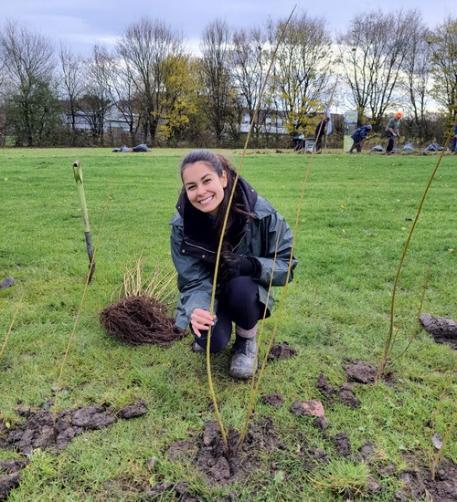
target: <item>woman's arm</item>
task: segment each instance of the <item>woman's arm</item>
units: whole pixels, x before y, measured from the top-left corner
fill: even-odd
[[[293,271],[297,264],[297,260],[291,256],[293,243],[293,238],[291,230],[284,218],[279,213],[275,212],[260,222],[265,226],[260,233],[264,241],[262,247],[265,251],[263,256],[255,256],[261,266],[260,275],[258,280],[264,287],[268,288],[272,277],[272,286],[284,286],[288,278],[289,283],[293,278]],[[290,260],[291,261],[289,277],[287,278]]]
[[[209,310],[211,298],[212,282],[209,268],[202,261],[197,258],[186,255],[181,252],[181,246],[183,235],[183,230],[181,226],[177,225],[172,225],[171,242],[171,254],[178,276],[178,289],[180,293],[179,301],[177,306],[176,325],[180,328],[185,329],[189,323],[192,312],[197,309]]]

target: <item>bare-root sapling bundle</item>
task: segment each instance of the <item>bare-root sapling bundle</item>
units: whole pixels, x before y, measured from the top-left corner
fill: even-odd
[[[103,310],[100,315],[100,320],[108,335],[122,342],[134,345],[147,344],[155,344],[161,346],[167,346],[183,337],[185,332],[175,327],[174,319],[168,316],[169,305],[167,304],[170,294],[169,286],[174,278],[173,274],[161,275],[157,268],[148,284],[143,284],[140,258],[133,269],[126,272],[124,276],[123,298]]]

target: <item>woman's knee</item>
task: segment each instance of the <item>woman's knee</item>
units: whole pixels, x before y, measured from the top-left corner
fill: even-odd
[[[224,307],[234,321],[238,323],[247,324],[255,324],[259,317],[259,311],[258,288],[256,283],[250,277],[241,276],[231,280],[226,286],[224,297]]]

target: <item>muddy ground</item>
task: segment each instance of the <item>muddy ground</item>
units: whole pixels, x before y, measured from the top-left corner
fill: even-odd
[[[47,401],[41,408],[33,408],[20,405],[16,411],[25,420],[21,423],[9,427],[0,419],[0,448],[13,449],[24,455],[22,460],[0,461],[0,500],[6,499],[9,491],[18,486],[20,481],[20,471],[29,463],[26,457],[36,448],[47,449],[57,452],[63,449],[76,437],[86,431],[101,429],[109,426],[119,419],[129,419],[141,416],[147,413],[147,404],[141,400],[116,411],[108,405],[91,405],[74,409],[65,410],[56,414],[48,410],[53,401]]]
[[[293,348],[289,346],[288,342],[282,342],[277,344],[273,345],[268,355],[268,361],[272,361],[280,359],[287,359],[293,357],[297,355],[297,351]]]
[[[189,439],[175,442],[167,449],[167,457],[171,460],[186,460],[194,464],[204,476],[208,483],[224,484],[241,479],[258,466],[258,458],[261,452],[270,452],[283,447],[274,430],[271,418],[267,417],[255,424],[250,424],[243,446],[238,445],[240,436],[238,431],[228,430],[228,449],[226,449],[217,423],[212,421],[207,423],[203,432],[199,435]]]

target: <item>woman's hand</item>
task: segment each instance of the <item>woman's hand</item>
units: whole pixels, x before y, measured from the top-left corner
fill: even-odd
[[[194,333],[197,337],[201,336],[200,330],[206,331],[215,324],[215,316],[210,313],[210,312],[200,308],[196,308],[198,309],[194,309],[190,317],[190,322]]]

